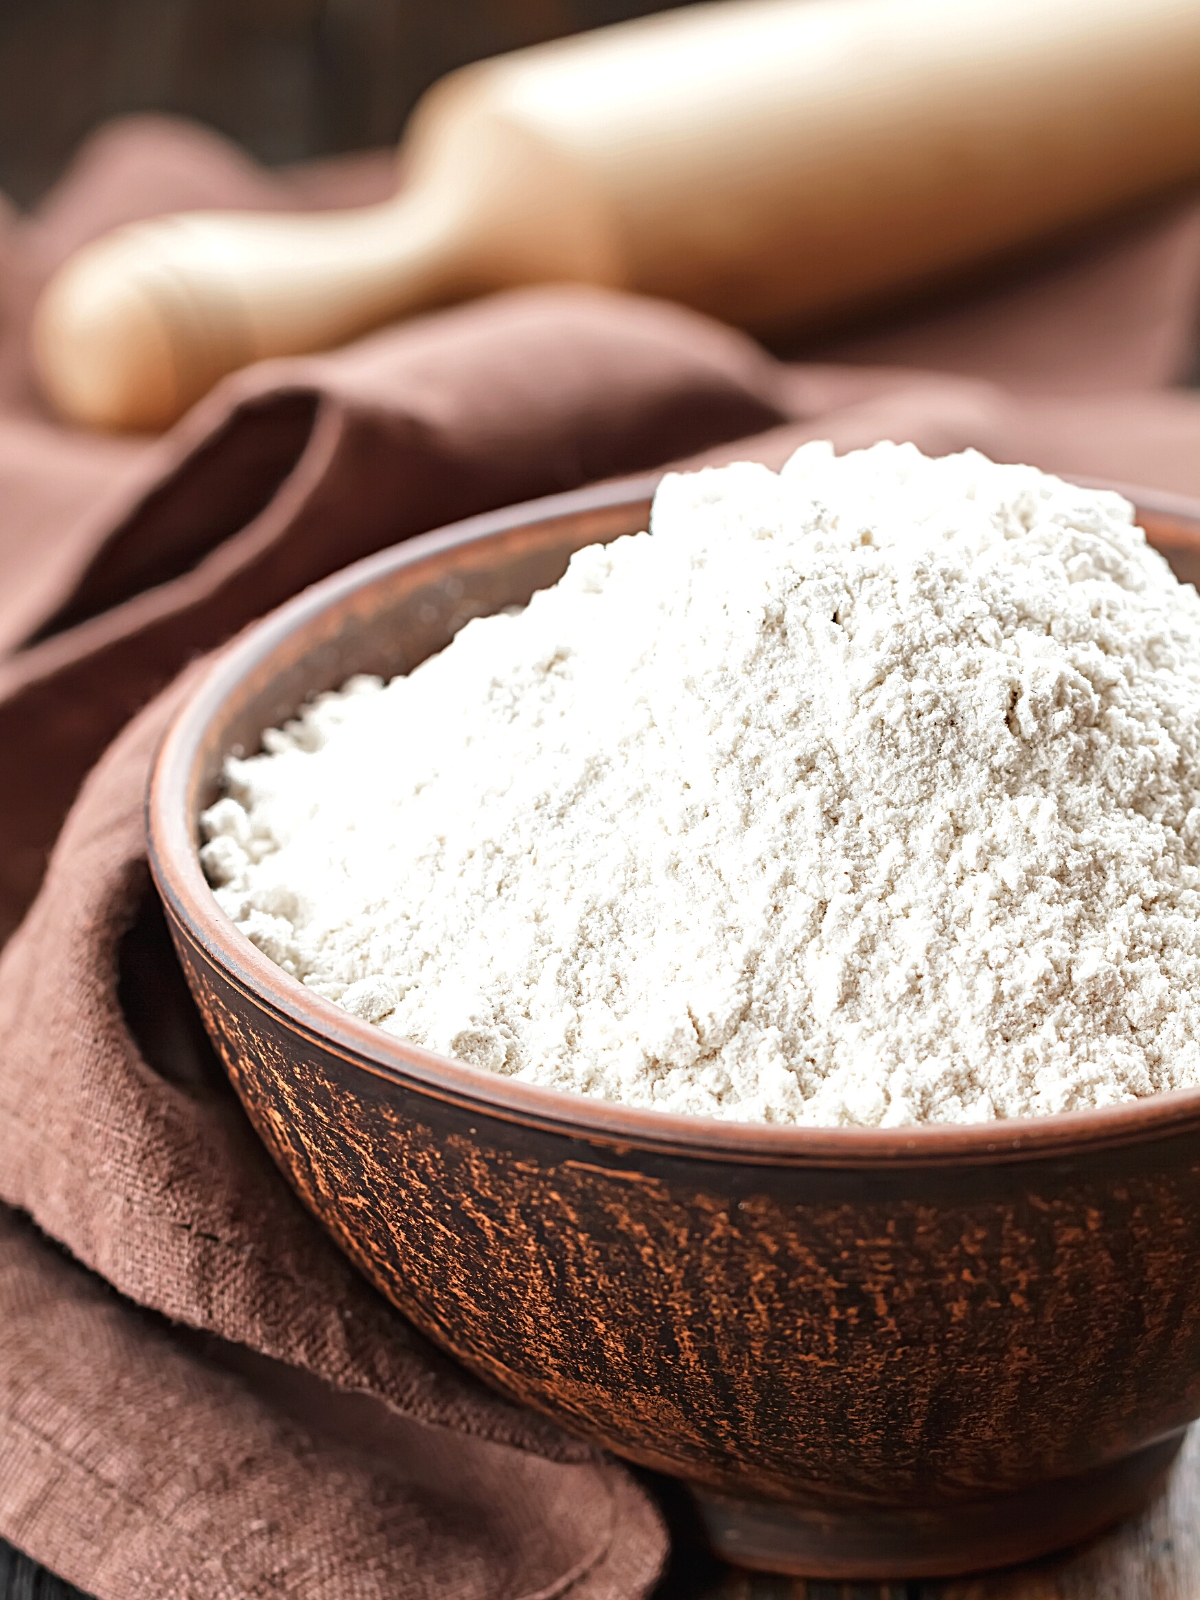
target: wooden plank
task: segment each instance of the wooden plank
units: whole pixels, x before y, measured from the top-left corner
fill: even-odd
[[[220,0],[4,0],[0,7],[0,188],[23,206],[31,204],[61,170],[80,138],[105,118],[128,112],[167,111],[193,116],[221,130],[268,164],[297,161],[339,151],[394,143],[419,92],[445,72],[473,59],[680,4],[682,0],[441,0]]]

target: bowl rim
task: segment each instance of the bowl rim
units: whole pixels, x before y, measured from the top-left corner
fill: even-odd
[[[148,852],[153,879],[178,935],[252,1003],[275,1014],[286,1026],[361,1072],[494,1118],[560,1132],[610,1152],[637,1149],[758,1165],[884,1169],[900,1166],[990,1165],[1098,1150],[1200,1132],[1200,1087],[1169,1091],[1113,1106],[979,1123],[923,1123],[892,1127],[780,1125],[735,1121],[635,1107],[519,1081],[433,1053],[354,1017],[293,979],[258,949],[221,910],[200,866],[185,805],[190,777],[207,728],[244,678],[329,607],[401,570],[449,550],[580,513],[611,511],[649,502],[662,471],[553,495],[458,521],[368,556],[314,584],[252,624],[219,649],[170,722],[152,767],[145,800]],[[1073,479],[1086,486],[1117,489],[1143,511],[1181,522],[1200,546],[1200,500],[1092,479]]]

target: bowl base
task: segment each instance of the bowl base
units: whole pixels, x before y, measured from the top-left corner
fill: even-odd
[[[1180,1430],[1100,1470],[994,1499],[923,1509],[838,1510],[823,1506],[736,1499],[693,1484],[692,1488],[712,1549],[721,1559],[743,1568],[810,1578],[895,1580],[949,1576],[1025,1562],[1083,1541],[1142,1508],[1158,1491],[1187,1431]]]

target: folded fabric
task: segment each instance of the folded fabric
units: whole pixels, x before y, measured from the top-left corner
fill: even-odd
[[[68,432],[41,411],[24,356],[24,330],[36,285],[69,248],[114,222],[176,204],[289,205],[364,198],[384,183],[381,163],[269,179],[208,134],[145,119],[102,136],[38,217],[0,228],[0,291],[7,312],[0,356],[0,614],[0,938],[21,923],[0,958],[0,1200],[0,1358],[0,1532],[102,1600],[249,1594],[634,1598],[652,1587],[667,1549],[663,1523],[645,1486],[623,1467],[491,1393],[434,1350],[360,1278],[296,1201],[257,1142],[211,1053],[175,963],[146,870],[141,801],[155,745],[206,651],[303,586],[368,552],[466,514],[681,458],[780,460],[804,438],[829,437],[843,450],[891,436],[936,452],[966,447],[1059,470],[1200,492],[1200,395],[1167,386],[1188,371],[1200,298],[1200,203],[1181,201],[941,310],[826,348],[819,363],[783,364],[737,333],[672,306],[579,288],[520,291],[402,325],[330,355],[262,364],[228,380],[164,439],[108,439]]]

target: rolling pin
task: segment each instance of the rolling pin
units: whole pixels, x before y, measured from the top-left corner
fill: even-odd
[[[258,358],[327,348],[396,318],[507,286],[568,279],[672,298],[757,332],[796,326],[889,289],[910,285],[1200,173],[1200,0],[733,0],[684,8],[482,61],[444,77],[417,104],[401,146],[402,183],[394,199],[372,207],[319,215],[187,214],[126,226],[78,251],[46,286],[35,317],[34,355],[45,391],[65,416],[98,427],[148,429],[166,426],[224,374]]]

